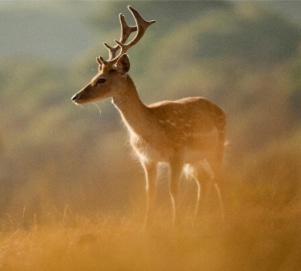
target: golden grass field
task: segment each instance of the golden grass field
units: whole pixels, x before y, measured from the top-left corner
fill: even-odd
[[[209,270],[301,270],[301,202],[299,196],[295,196],[288,201],[280,190],[275,190],[275,186],[263,185],[248,185],[237,182],[232,189],[228,189],[226,200],[227,215],[225,221],[221,220],[213,197],[209,202],[204,215],[196,224],[192,226],[189,212],[185,212],[185,206],[182,206],[182,220],[179,226],[175,227],[171,226],[168,217],[168,210],[159,209],[156,222],[144,229],[140,212],[119,215],[108,214],[92,218],[69,214],[65,214],[61,221],[37,224],[27,229],[12,225],[10,229],[0,233],[0,270],[6,271],[65,270],[106,270],[110,271],[117,270]]]
[[[301,175],[300,168],[301,154],[299,145],[273,148],[268,152],[252,157],[240,166],[226,166],[224,175],[225,183],[225,205],[226,217],[222,221],[215,191],[211,190],[202,216],[193,224],[191,219],[196,198],[195,184],[189,180],[180,182],[180,203],[179,210],[180,224],[172,227],[171,221],[170,206],[167,190],[163,196],[161,183],[154,223],[144,228],[143,220],[145,207],[144,193],[139,189],[127,206],[104,211],[98,206],[93,206],[91,213],[79,212],[67,206],[61,212],[53,213],[45,211],[44,217],[31,216],[26,218],[26,209],[22,212],[8,213],[0,218],[0,271],[26,271],[75,270],[133,271],[137,270],[150,271],[187,271],[220,271],[265,270],[294,271],[301,270],[301,194],[300,185]]]

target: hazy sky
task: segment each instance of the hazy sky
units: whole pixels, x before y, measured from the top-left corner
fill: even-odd
[[[93,28],[89,24],[87,19],[95,7],[99,8],[99,2],[92,2],[88,3],[82,2],[60,2],[32,1],[27,1],[26,5],[16,1],[0,1],[0,36],[2,37],[0,43],[0,60],[10,56],[29,54],[30,55],[55,61],[67,61],[88,50],[97,43],[99,36]]]

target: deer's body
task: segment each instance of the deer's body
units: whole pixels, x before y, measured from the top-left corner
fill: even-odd
[[[205,199],[209,186],[209,180],[213,180],[219,197],[223,214],[220,171],[224,147],[226,122],[224,113],[218,106],[206,99],[201,97],[186,98],[174,101],[165,101],[152,104],[147,106],[140,99],[132,79],[128,74],[130,66],[129,59],[124,52],[141,38],[146,28],[155,21],[147,22],[133,9],[129,7],[137,23],[137,27],[130,27],[126,25],[122,14],[120,17],[123,33],[116,48],[108,46],[110,53],[110,58],[107,62],[101,58],[97,58],[99,65],[99,72],[86,87],[72,97],[73,101],[78,104],[82,104],[111,97],[115,106],[119,111],[130,135],[130,142],[138,157],[145,171],[147,195],[148,195],[146,220],[153,218],[154,205],[156,190],[157,168],[158,163],[163,162],[168,164],[170,169],[170,192],[173,209],[173,219],[176,219],[178,181],[185,165],[187,166],[189,174],[195,178],[198,188],[196,214],[198,210],[198,203]],[[123,44],[131,32],[138,31],[134,40],[127,45]],[[121,52],[117,57],[115,55],[118,45]]]
[[[224,125],[225,120],[221,110],[215,105],[206,99],[199,97],[186,98],[175,101],[165,101],[152,104],[147,106],[140,100],[134,85],[133,85],[124,97],[113,98],[113,102],[119,111],[130,133],[130,141],[132,146],[141,160],[147,162],[169,162],[176,157],[184,163],[193,163],[206,158],[213,148],[217,148],[219,140],[222,135],[217,128],[218,123]],[[222,127],[222,132],[225,127]]]

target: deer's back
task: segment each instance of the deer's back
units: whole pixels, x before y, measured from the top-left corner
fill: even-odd
[[[225,115],[222,109],[213,103],[206,99],[201,97],[191,97],[173,101],[165,101],[156,103],[149,105],[152,112],[162,125],[168,126],[175,129],[179,131],[184,130],[192,132],[203,133],[205,134],[215,129],[219,130],[220,132],[225,129],[226,124]]]

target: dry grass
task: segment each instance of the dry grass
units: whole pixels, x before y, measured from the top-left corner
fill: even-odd
[[[0,271],[69,270],[91,270],[120,271],[124,270],[165,271],[173,270],[206,271],[267,270],[291,271],[301,270],[301,214],[300,165],[301,157],[299,151],[293,149],[289,152],[273,152],[268,156],[261,159],[253,159],[257,165],[252,165],[249,171],[246,167],[242,174],[227,176],[226,199],[226,219],[221,221],[214,195],[210,198],[202,218],[192,227],[191,216],[193,199],[188,192],[180,207],[182,221],[178,227],[171,227],[168,204],[161,203],[156,222],[143,230],[142,213],[145,204],[135,204],[131,213],[120,215],[108,214],[100,216],[76,215],[65,210],[61,219],[35,222],[31,227],[25,227],[13,217],[9,220],[2,219],[0,237]]]
[[[191,226],[190,220],[185,221],[178,227],[171,227],[169,223],[161,217],[156,223],[144,230],[138,218],[134,216],[120,218],[113,216],[91,220],[84,217],[70,218],[73,222],[52,223],[51,225],[37,225],[28,230],[17,229],[6,232],[0,233],[0,270],[45,270],[149,270],[295,270],[299,270],[301,263],[300,253],[301,249],[301,237],[300,228],[301,224],[300,209],[300,204],[295,202],[281,208],[272,206],[270,200],[257,196],[256,201],[249,201],[253,192],[260,195],[257,191],[239,191],[240,195],[244,195],[247,201],[242,202],[234,196],[239,190],[233,191],[229,196],[233,199],[228,201],[228,215],[226,221],[221,221],[217,214],[208,214],[195,226]]]

